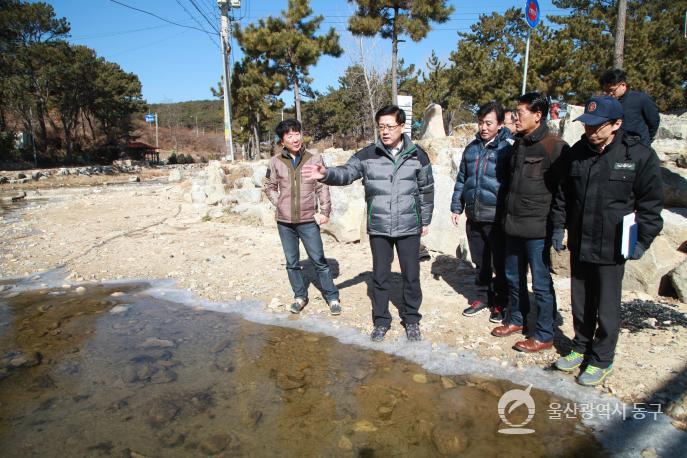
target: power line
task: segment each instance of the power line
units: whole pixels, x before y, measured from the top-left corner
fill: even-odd
[[[103,38],[139,32],[162,28],[169,27],[169,25],[159,25],[155,26],[141,28],[121,31],[112,32],[108,32],[90,35],[71,35],[70,38],[75,39],[94,39]]]
[[[190,2],[194,7],[208,23],[213,30],[219,35],[220,33],[219,29],[217,28],[215,24],[212,23],[206,15],[200,8],[196,2],[195,0],[189,0]]]
[[[201,29],[207,34],[209,38],[213,43],[216,46],[220,49],[218,44],[213,38],[212,34],[206,30],[197,18],[182,4],[180,0],[176,0],[176,1],[182,8]]]
[[[152,16],[158,19],[168,23],[182,27],[200,31],[204,33],[209,34],[206,30],[191,26],[177,23],[157,15],[157,14],[147,11],[128,5],[117,0],[109,0],[112,2],[133,10],[141,12]]]

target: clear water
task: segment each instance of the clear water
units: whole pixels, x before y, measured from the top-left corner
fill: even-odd
[[[146,294],[147,284],[90,285],[80,294],[73,289],[38,289],[18,291],[9,280],[0,282],[0,358],[0,453],[3,457],[54,456],[424,456],[443,454],[470,456],[596,456],[605,454],[590,432],[576,420],[551,421],[541,414],[528,425],[537,433],[518,436],[499,435],[498,398],[511,387],[510,383],[474,377],[441,377],[398,357],[341,343],[333,337],[249,322],[234,314],[225,314],[157,299]],[[544,391],[532,391],[538,409],[544,411],[555,398]],[[526,408],[510,417],[514,422],[525,418]]]

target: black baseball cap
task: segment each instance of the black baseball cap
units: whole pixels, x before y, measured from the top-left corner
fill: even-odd
[[[600,125],[609,121],[623,118],[623,108],[620,102],[615,98],[608,96],[595,96],[586,102],[584,113],[573,121],[579,121],[587,125],[595,126]]]

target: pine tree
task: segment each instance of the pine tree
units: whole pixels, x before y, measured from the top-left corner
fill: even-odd
[[[324,19],[321,15],[308,19],[312,12],[308,0],[289,0],[287,10],[283,12],[283,17],[260,19],[257,25],[252,24],[236,31],[236,36],[246,56],[253,58],[263,58],[269,61],[271,66],[288,78],[288,89],[293,88],[296,108],[297,119],[301,120],[301,94],[310,82],[309,67],[316,64],[322,54],[339,57],[344,52],[339,43],[339,36],[332,27],[326,35],[315,35]]]
[[[358,6],[357,11],[349,20],[349,29],[354,35],[373,36],[379,33],[381,37],[392,41],[391,84],[392,102],[397,103],[398,86],[397,73],[398,46],[399,36],[406,35],[416,42],[422,40],[431,29],[430,22],[443,23],[447,21],[454,10],[453,6],[447,6],[446,0],[348,0]]]
[[[234,120],[239,124],[249,128],[240,132],[237,139],[247,141],[250,158],[258,157],[261,134],[264,129],[264,123],[276,109],[283,107],[283,102],[277,99],[276,95],[281,93],[286,85],[286,77],[277,73],[270,67],[265,59],[259,60],[246,57],[242,61],[235,64],[232,74],[232,82],[231,89]]]
[[[687,9],[687,0],[628,0],[624,52],[624,67],[631,87],[644,91],[654,98],[662,111],[683,108],[687,105],[687,58],[687,41],[684,37],[684,16]],[[613,66],[614,42],[617,13],[616,3],[605,0],[552,0],[555,6],[571,10],[564,15],[551,17],[551,21],[561,26],[556,35],[557,41],[575,46],[575,52],[570,55],[563,67],[568,76],[568,83],[574,90],[573,101],[579,103],[600,90],[598,80],[601,73]]]

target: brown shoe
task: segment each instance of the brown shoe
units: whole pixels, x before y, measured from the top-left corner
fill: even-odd
[[[518,342],[514,345],[514,349],[522,352],[533,353],[545,350],[551,349],[553,346],[553,340],[548,342],[541,342],[533,338],[529,338]]]
[[[493,329],[491,332],[492,335],[498,337],[505,337],[510,335],[514,333],[522,331],[525,327],[509,324],[504,324]]]

